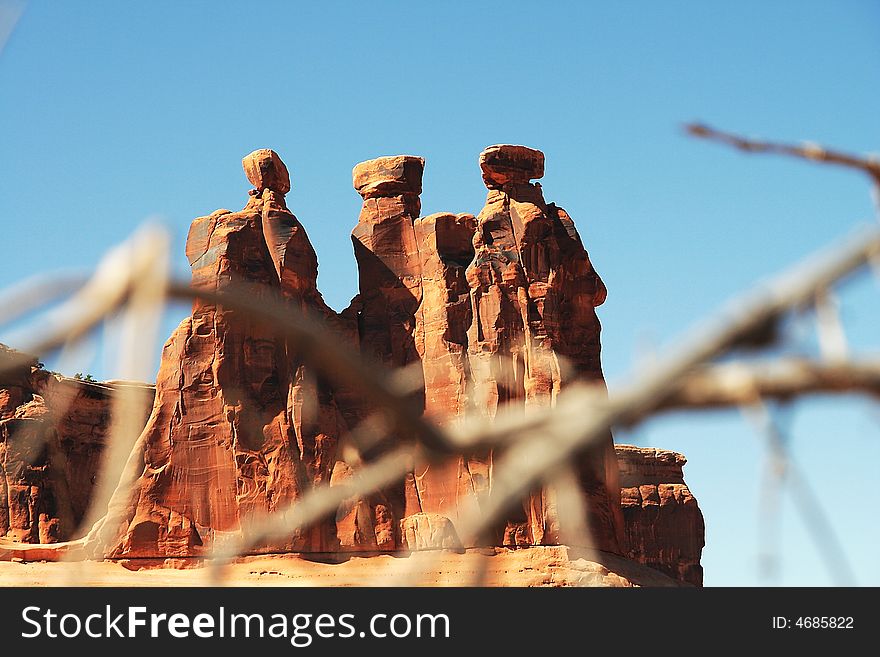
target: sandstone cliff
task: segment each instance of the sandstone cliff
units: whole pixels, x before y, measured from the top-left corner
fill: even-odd
[[[616,449],[620,473],[622,507],[625,520],[624,527],[626,535],[627,556],[644,564],[657,569],[676,579],[702,586],[703,576],[700,557],[704,543],[704,520],[696,501],[684,481],[682,469],[687,460],[680,454],[664,450],[618,445]]]

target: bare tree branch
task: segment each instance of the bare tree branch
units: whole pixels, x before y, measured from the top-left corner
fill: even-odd
[[[820,350],[823,358],[830,361],[842,361],[846,359],[849,349],[846,335],[840,315],[840,307],[835,295],[825,289],[817,294],[815,302],[815,311]]]
[[[700,123],[686,124],[685,129],[690,135],[700,138],[716,141],[749,153],[760,153],[781,154],[814,161],[854,168],[862,171],[871,177],[875,185],[880,186],[880,160],[862,157],[828,149],[814,144],[795,145],[749,139],[735,134],[722,131]]]
[[[657,410],[681,410],[726,407],[752,403],[757,399],[768,398],[785,401],[809,394],[836,394],[859,393],[867,395],[875,399],[880,398],[880,360],[870,360],[828,363],[818,362],[802,359],[786,359],[767,362],[738,362],[707,367],[696,371],[687,376],[678,391],[664,402]]]
[[[25,8],[25,1],[14,0],[0,4],[0,53],[1,55],[18,22]]]

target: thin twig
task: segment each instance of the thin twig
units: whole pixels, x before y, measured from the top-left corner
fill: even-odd
[[[4,2],[0,7],[0,53],[1,55],[18,22],[25,8],[25,2],[21,1]]]
[[[839,303],[834,294],[827,290],[822,290],[817,294],[815,302],[816,323],[820,349],[823,359],[830,361],[842,361],[846,359],[849,349],[845,331],[841,320]]]
[[[27,279],[5,289],[0,294],[0,325],[8,324],[33,311],[58,299],[72,293],[85,284],[88,279],[85,276],[55,273],[57,274],[41,274]]]

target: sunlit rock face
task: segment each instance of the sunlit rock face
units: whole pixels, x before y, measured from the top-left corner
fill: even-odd
[[[410,155],[382,157],[357,164],[351,178],[363,205],[351,237],[359,271],[359,293],[341,314],[326,306],[317,287],[318,260],[303,226],[286,205],[290,172],[275,151],[260,149],[243,158],[244,171],[253,188],[242,211],[219,210],[193,220],[186,246],[194,286],[211,291],[243,290],[256,300],[279,301],[303,312],[380,369],[406,368],[416,383],[412,401],[432,421],[451,428],[473,414],[493,419],[503,407],[524,414],[555,405],[557,395],[575,380],[604,385],[600,355],[600,327],[595,308],[604,302],[607,290],[592,265],[574,223],[565,210],[545,200],[537,179],[544,175],[544,154],[526,146],[496,145],[481,152],[478,165],[489,193],[479,214],[439,212],[422,218],[420,198],[425,161]],[[254,519],[292,507],[317,486],[340,486],[405,435],[355,455],[346,446],[349,432],[375,413],[355,390],[333,385],[304,365],[304,356],[273,327],[243,313],[200,300],[164,345],[153,407],[133,456],[139,476],[129,495],[116,495],[106,523],[88,539],[91,555],[162,558],[206,555],[226,541],[248,536]],[[459,533],[462,518],[478,508],[493,488],[495,455],[489,452],[416,463],[405,481],[362,499],[348,500],[334,516],[271,544],[259,543],[258,550],[324,553],[474,548]],[[680,580],[698,584],[703,520],[678,471],[651,478],[665,457],[614,450],[611,435],[575,462],[578,485],[588,508],[593,547],[639,560]],[[559,516],[553,487],[536,488],[481,542],[497,546],[522,547],[559,544],[566,519]],[[34,542],[69,537],[63,522],[11,520],[11,508],[19,519],[24,502],[10,502],[9,490],[22,500],[43,485],[36,473],[16,470],[7,445],[4,477],[16,479],[1,492],[0,529],[16,540]],[[0,424],[42,418],[52,411],[11,378],[0,392]],[[90,489],[73,473],[68,480],[77,508],[85,505]],[[26,512],[37,519],[46,503],[36,501]],[[89,443],[97,454],[104,445],[97,439]]]

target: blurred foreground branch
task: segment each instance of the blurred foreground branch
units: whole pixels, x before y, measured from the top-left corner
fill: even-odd
[[[731,133],[718,130],[706,125],[697,123],[693,123],[685,125],[685,130],[692,136],[719,142],[749,153],[764,153],[785,155],[813,161],[843,166],[860,170],[871,177],[875,185],[880,186],[880,160],[845,153],[825,148],[816,144],[808,144],[796,145],[750,139]]]
[[[880,360],[870,360],[839,363],[825,363],[793,358],[757,363],[737,362],[707,367],[696,371],[687,376],[679,390],[665,402],[659,410],[678,410],[725,407],[746,404],[762,398],[784,401],[808,394],[847,393],[860,393],[870,396],[876,401],[880,396]]]

